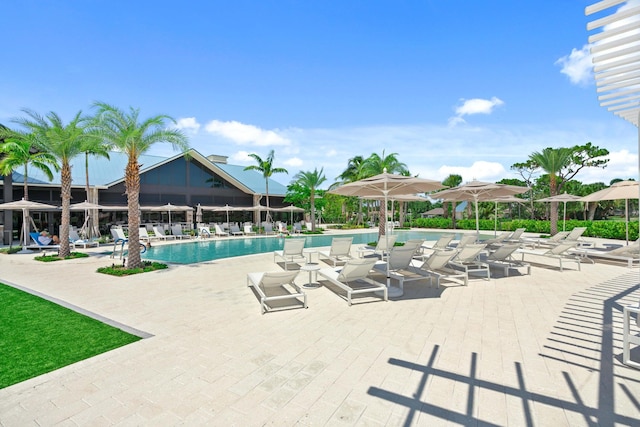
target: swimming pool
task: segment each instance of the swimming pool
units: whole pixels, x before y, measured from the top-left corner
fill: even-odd
[[[144,259],[149,260],[181,264],[190,264],[237,256],[271,252],[282,249],[285,239],[277,237],[259,238],[225,238],[194,241],[178,244],[154,246],[150,248],[142,255]],[[330,246],[333,237],[353,237],[353,244],[365,244],[370,242],[377,241],[378,236],[377,231],[369,233],[345,234],[305,235],[305,248]],[[412,239],[437,240],[442,233],[410,230],[399,230],[392,233],[397,236],[397,242],[403,242]],[[455,238],[459,239],[460,235],[456,234]]]

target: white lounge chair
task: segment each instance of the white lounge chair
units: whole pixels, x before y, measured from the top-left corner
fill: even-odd
[[[153,226],[153,231],[155,235],[155,237],[160,239],[161,240],[172,240],[176,239],[176,237],[170,234],[165,234],[164,230],[157,226]]]
[[[73,247],[81,247],[85,248],[92,247],[99,247],[99,241],[93,241],[85,239],[81,239],[76,229],[70,227],[69,232],[69,240]]]
[[[470,273],[473,274],[481,274],[485,275],[488,281],[490,278],[490,269],[488,264],[479,259],[481,253],[485,250],[486,246],[485,244],[468,244],[456,252],[453,258],[449,261],[449,265],[464,269],[468,277]]]
[[[295,279],[298,275],[298,271],[285,271],[282,272],[248,273],[247,278],[247,285],[254,288],[260,297],[261,310],[263,315],[268,310],[274,308],[271,303],[284,300],[291,299],[295,300],[297,306],[301,303],[304,308],[308,308],[306,293],[295,283]]]
[[[396,235],[393,235],[385,237],[385,235],[381,235],[375,247],[365,246],[357,250],[360,258],[371,256],[380,257],[383,261],[388,254],[390,250],[394,247],[397,237]]]
[[[500,234],[494,238],[480,241],[480,243],[482,243],[488,246],[504,244],[511,237],[513,233],[509,231],[505,231]]]
[[[640,362],[631,359],[631,345],[640,345],[640,334],[632,330],[631,325],[631,319],[634,313],[636,320],[635,322],[638,328],[640,328],[640,303],[633,306],[625,306],[623,309],[623,363],[640,370]]]
[[[469,244],[475,244],[477,239],[477,238],[476,234],[464,234],[460,239],[456,245],[455,247],[456,249],[460,249],[464,247]]]
[[[526,228],[518,228],[506,239],[505,239],[503,243],[522,243],[523,241],[523,234],[526,230]]]
[[[273,229],[273,224],[271,223],[263,223],[262,226],[264,230],[264,234],[267,235],[271,235],[275,234],[274,230]]]
[[[368,277],[376,261],[375,259],[368,258],[366,259],[351,259],[346,262],[344,266],[336,269],[332,268],[326,268],[318,270],[318,274],[328,280],[329,282],[347,292],[346,299],[350,307],[353,303],[352,296],[370,293],[375,295],[382,292],[382,299],[388,301],[388,291],[386,285],[378,282]]]
[[[293,232],[296,234],[301,234],[302,232],[302,227],[300,223],[293,223]]]
[[[626,261],[629,268],[631,268],[634,264],[640,264],[640,241],[636,240],[635,242],[628,245],[609,250],[605,250],[592,248],[577,248],[573,251],[582,257],[596,258],[600,258],[617,261]]]
[[[256,233],[253,229],[251,224],[245,224],[244,227],[244,234],[247,235],[256,235]]]
[[[563,272],[563,260],[568,261],[577,262],[578,270],[582,269],[580,267],[581,256],[572,251],[576,246],[577,242],[573,241],[571,242],[563,242],[545,251],[522,249],[517,250],[522,254],[522,261],[524,261],[525,254],[535,255],[548,258],[557,259],[559,262],[560,271]]]
[[[468,276],[466,272],[461,272],[448,267],[448,262],[458,253],[454,250],[436,250],[419,266],[418,272],[429,277],[431,282],[432,277],[436,279],[438,289],[442,280],[446,280],[466,286],[468,283]],[[415,267],[416,260],[412,263]]]
[[[421,279],[425,279],[425,275],[416,275],[417,270],[411,266],[411,263],[415,254],[416,248],[411,245],[398,247],[394,247],[390,253],[387,261],[377,261],[374,267],[377,270],[386,275],[388,269],[389,277],[398,281],[400,290],[403,290],[405,281]]]
[[[146,227],[142,226],[139,229],[139,239],[142,241],[149,242],[151,241],[151,237],[148,233]]]
[[[432,250],[446,250],[450,249],[449,244],[451,243],[455,236],[452,234],[442,234],[439,238],[434,244],[430,246],[427,244],[423,245],[424,248]]]
[[[182,228],[179,224],[175,224],[177,225],[172,225],[171,230],[173,237],[174,235],[176,239],[191,239],[191,235],[185,234],[183,233]]]
[[[529,245],[535,248],[536,247],[543,246],[548,247],[555,246],[567,237],[571,233],[567,231],[562,231],[564,232],[559,232],[552,236],[548,238],[524,238],[522,242],[526,245]]]
[[[520,248],[520,244],[506,244],[500,246],[486,257],[486,263],[491,267],[504,268],[504,276],[509,276],[509,270],[512,269],[526,268],[527,272],[526,274],[531,274],[531,268],[530,264],[517,260],[513,258],[513,253]]]
[[[306,257],[303,252],[304,246],[307,239],[301,238],[285,238],[284,241],[284,245],[283,250],[278,250],[274,251],[274,262],[276,262],[276,256],[284,260],[284,266],[285,270],[288,270],[288,265],[291,263],[306,262]]]
[[[332,261],[334,268],[338,262],[346,262],[347,260],[352,258],[350,253],[353,237],[333,237],[330,249],[327,251],[318,251],[318,259],[323,258]]]
[[[245,234],[239,227],[237,224],[231,224],[229,229],[229,233],[234,236],[240,236]]]
[[[217,236],[229,236],[229,233],[224,231],[220,225],[218,224],[214,224],[214,234]]]
[[[54,249],[59,250],[60,246],[59,244],[54,244],[52,240],[46,241],[46,242],[42,240],[40,234],[37,232],[29,232],[31,239],[34,243],[33,245],[27,245],[26,248],[29,249],[39,249],[37,250]]]

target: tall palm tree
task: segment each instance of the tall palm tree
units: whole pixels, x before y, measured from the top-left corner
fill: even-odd
[[[443,180],[442,184],[448,187],[452,188],[456,187],[462,183],[462,179],[461,175],[455,174],[451,174]],[[452,223],[454,230],[456,227],[456,203],[457,202],[453,201],[452,216]],[[449,202],[444,201],[443,204],[444,217],[447,218],[449,213],[448,211],[448,207]]]
[[[185,151],[189,148],[187,138],[180,130],[173,128],[166,128],[167,122],[175,123],[174,119],[167,115],[156,115],[144,120],[140,120],[140,111],[131,107],[128,112],[103,102],[97,102],[93,105],[97,109],[96,120],[97,124],[95,132],[100,135],[104,142],[111,145],[128,155],[128,160],[125,170],[125,187],[128,203],[128,216],[129,242],[127,268],[138,268],[142,265],[139,242],[139,228],[140,222],[139,213],[140,169],[139,156],[148,151],[152,145],[161,142],[167,142],[173,145],[174,149],[179,149]]]
[[[47,152],[40,151],[34,134],[30,133],[8,130],[10,129],[0,129],[0,136],[4,141],[0,146],[0,154],[4,155],[0,161],[0,174],[7,176],[17,169],[23,167],[24,184],[23,185],[23,196],[25,200],[29,200],[28,191],[28,166],[30,164],[44,173],[50,181],[54,178],[51,168],[58,169],[58,165],[54,156]]]
[[[396,173],[400,174],[404,174],[408,173],[408,169],[405,163],[400,162],[397,158],[397,153],[392,153],[386,156],[384,149],[381,156],[376,153],[371,154],[365,161],[363,168],[364,174],[369,177],[385,172],[392,174]],[[379,237],[386,233],[387,211],[387,206],[384,206],[384,202],[381,202],[379,212]]]
[[[44,150],[56,158],[60,164],[61,182],[62,215],[59,235],[60,243],[59,256],[65,257],[70,255],[69,231],[70,225],[70,208],[72,176],[70,163],[71,159],[82,152],[81,147],[86,137],[86,129],[87,119],[83,117],[80,110],[66,125],[56,112],[49,112],[46,116],[42,116],[31,110],[26,109],[22,111],[29,117],[16,119],[15,122],[29,130],[35,137]]]
[[[538,167],[542,169],[548,175],[549,179],[550,196],[556,196],[558,193],[558,175],[561,171],[563,167],[567,166],[571,160],[572,150],[568,148],[554,148],[548,147],[540,152],[534,152],[529,157],[532,162]],[[558,211],[558,202],[551,202],[550,209],[550,232],[553,236],[557,233]]]
[[[253,153],[248,155],[255,160],[257,164],[248,166],[243,169],[246,170],[255,170],[261,173],[265,179],[266,189],[266,193],[267,221],[271,220],[270,219],[269,202],[269,178],[275,173],[284,173],[288,174],[288,171],[286,169],[279,167],[273,167],[274,154],[274,150],[271,150],[268,154],[267,158],[264,160],[257,154]]]
[[[348,160],[347,168],[337,177],[339,181],[332,185],[332,188],[339,185],[357,181],[365,177],[364,167],[365,161],[363,157],[358,155]],[[360,197],[358,200],[358,213],[356,223],[359,226],[363,221],[363,201]]]
[[[297,182],[297,183],[310,189],[310,209],[311,217],[312,231],[315,231],[316,227],[315,212],[315,194],[316,190],[326,179],[323,173],[323,168],[321,168],[319,172],[316,167],[313,172],[309,171],[301,171],[293,177]]]

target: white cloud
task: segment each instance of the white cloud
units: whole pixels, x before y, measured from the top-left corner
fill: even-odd
[[[193,134],[197,133],[201,125],[197,121],[195,117],[189,117],[185,118],[181,118],[177,120],[175,127],[177,128]]]
[[[441,180],[452,174],[456,174],[462,176],[464,182],[475,180],[493,182],[503,179],[507,173],[503,165],[497,162],[479,161],[475,161],[472,165],[467,167],[461,166],[451,166],[445,165],[439,168],[438,173]]]
[[[583,183],[598,182],[603,182],[608,185],[611,180],[615,178],[619,178],[625,180],[630,178],[638,181],[638,154],[632,153],[625,149],[617,151],[611,151],[607,158],[609,158],[606,168],[583,168],[575,178]]]
[[[455,108],[456,115],[448,119],[448,127],[454,127],[459,124],[463,124],[467,122],[463,119],[463,116],[468,115],[483,114],[487,115],[492,113],[495,108],[504,104],[502,100],[496,97],[492,97],[491,99],[483,99],[479,98],[469,99],[462,99],[462,104]]]
[[[249,156],[250,153],[246,151],[239,151],[229,156],[230,158],[234,163],[247,164],[254,162],[253,158]]]
[[[205,126],[205,130],[212,134],[219,135],[234,142],[239,145],[268,146],[287,146],[291,144],[291,141],[279,134],[278,131],[262,129],[253,125],[244,124],[237,121],[224,121],[212,120]]]
[[[462,105],[456,108],[456,113],[459,118],[465,115],[482,114],[491,114],[495,107],[503,105],[505,103],[497,97],[492,97],[490,100],[477,98],[472,99],[464,100]]]
[[[297,157],[293,157],[284,161],[285,166],[300,167],[304,164],[303,160]]]
[[[589,50],[589,45],[585,45],[579,50],[574,48],[569,55],[563,56],[554,63],[561,66],[561,72],[569,77],[570,83],[578,85],[586,85],[593,82],[593,77],[591,57]]]

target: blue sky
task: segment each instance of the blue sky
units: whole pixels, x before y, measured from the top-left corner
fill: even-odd
[[[41,113],[54,111],[68,119],[79,110],[90,112],[92,101],[104,101],[124,108],[139,107],[143,117],[160,113],[172,115],[190,139],[190,145],[203,154],[227,155],[232,164],[252,164],[248,152],[265,157],[270,149],[275,149],[275,166],[287,168],[290,175],[273,175],[285,185],[298,171],[324,168],[328,186],[346,167],[350,157],[395,152],[414,175],[441,180],[453,172],[465,178],[494,181],[515,176],[509,166],[546,147],[568,147],[589,142],[610,150],[610,165],[604,170],[585,170],[576,177],[583,182],[608,181],[613,178],[638,178],[637,128],[599,107],[585,47],[588,36],[584,8],[595,0],[541,0],[536,2],[507,0],[339,1],[91,1],[46,1],[11,0],[3,5],[3,37],[0,45],[4,60],[0,72],[0,123],[9,124],[26,107]],[[171,146],[156,146],[150,154],[172,155]]]

